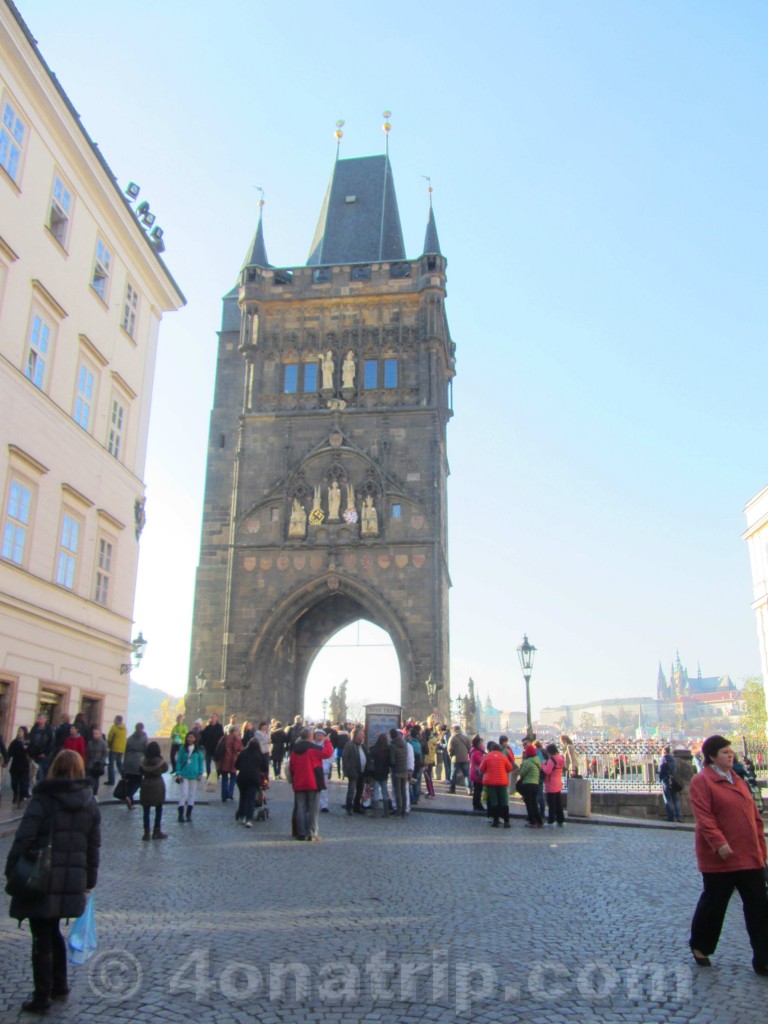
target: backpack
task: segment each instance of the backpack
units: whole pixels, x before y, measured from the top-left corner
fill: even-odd
[[[677,777],[678,769],[678,764],[676,758],[673,757],[670,765],[668,762],[668,776],[669,788],[672,793],[681,793],[684,787]]]

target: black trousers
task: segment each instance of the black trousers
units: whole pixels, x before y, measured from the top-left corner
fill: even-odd
[[[361,803],[364,787],[365,777],[361,774],[348,779],[347,795],[345,804],[347,811],[358,811],[362,809]]]
[[[547,793],[548,809],[548,822],[553,825],[556,821],[560,824],[564,823],[564,814],[562,806],[562,797],[560,792],[555,793]]]
[[[712,872],[702,874],[704,888],[693,917],[690,940],[691,946],[705,955],[713,954],[717,946],[727,908],[733,891],[737,889],[742,900],[745,922],[755,961],[760,966],[768,966],[768,900],[764,869],[728,872]]]
[[[529,823],[533,825],[539,824],[543,824],[542,818],[538,804],[538,784],[523,784],[521,788],[523,798],[525,802]]]
[[[30,918],[29,923],[32,939],[32,962],[34,993],[34,999],[39,1002],[47,1002],[53,994],[61,993],[67,990],[67,966],[65,941],[59,930],[60,918]]]

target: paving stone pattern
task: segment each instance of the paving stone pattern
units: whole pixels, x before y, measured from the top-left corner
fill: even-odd
[[[754,975],[738,897],[734,897],[713,969],[695,969],[687,947],[688,925],[700,889],[690,832],[578,825],[531,832],[517,819],[510,830],[491,829],[481,817],[417,813],[404,820],[346,816],[341,807],[345,786],[332,783],[331,813],[321,815],[322,842],[297,842],[290,839],[290,795],[284,783],[272,784],[269,820],[248,829],[234,823],[234,805],[209,792],[210,804],[196,807],[191,824],[178,825],[172,805],[165,810],[166,841],[141,842],[140,812],[104,804],[102,869],[95,893],[100,949],[87,965],[73,969],[70,1001],[51,1010],[49,1021],[108,1022],[259,1021],[263,1024],[358,1024],[429,1024],[434,1021],[472,1020],[472,1024],[514,1024],[563,1016],[580,1024],[675,1024],[712,1022],[727,1008],[727,1018],[749,1023],[763,1021],[768,982]],[[18,1008],[31,989],[29,931],[6,917],[0,923],[0,1023],[29,1019]],[[3,859],[11,840],[0,841]]]

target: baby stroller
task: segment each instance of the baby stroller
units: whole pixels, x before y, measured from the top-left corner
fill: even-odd
[[[255,818],[256,822],[269,820],[269,813],[268,800],[266,795],[266,791],[269,787],[268,776],[262,772],[262,779],[260,787],[257,789],[255,805],[257,809]]]

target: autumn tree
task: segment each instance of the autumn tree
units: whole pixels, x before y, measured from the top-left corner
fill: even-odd
[[[155,735],[159,737],[166,737],[170,736],[171,731],[176,722],[177,716],[185,714],[185,701],[183,697],[174,704],[167,698],[163,700],[159,708],[152,712],[153,719],[159,723],[155,731]]]
[[[743,707],[742,718],[742,733],[749,739],[755,742],[765,743],[766,738],[766,725],[768,721],[768,713],[766,709],[766,697],[762,677],[749,677],[744,682],[741,698]]]

